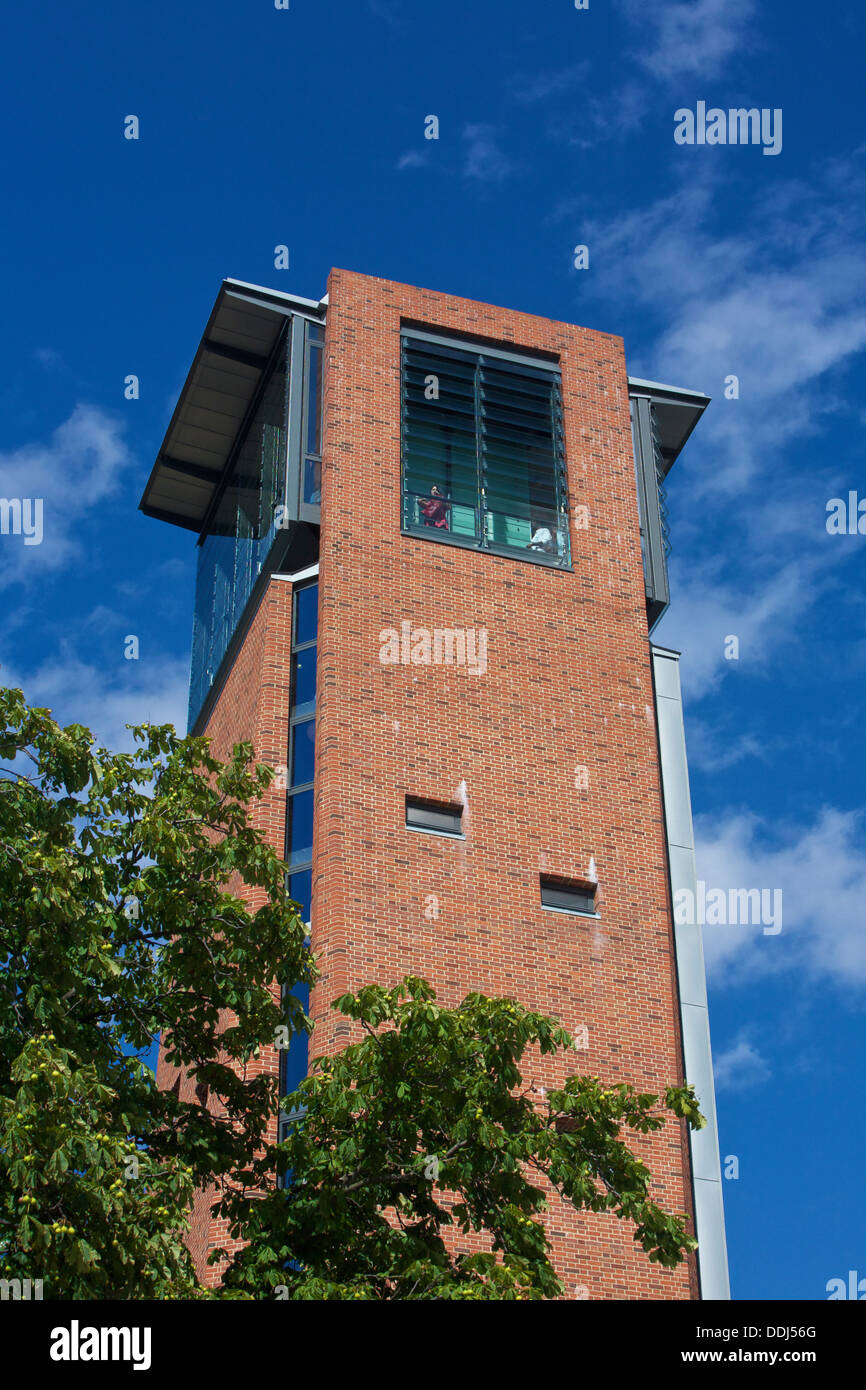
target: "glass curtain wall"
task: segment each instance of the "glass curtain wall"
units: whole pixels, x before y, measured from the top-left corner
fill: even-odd
[[[302,501],[318,506],[321,502],[322,426],[322,399],[324,332],[322,325],[307,320],[305,328],[305,380],[306,384],[303,428],[303,446],[304,456]]]
[[[271,368],[262,388],[204,541],[199,545],[192,650],[189,714],[189,728],[193,723],[209,691],[275,537],[275,508],[285,498],[288,436],[288,363],[287,336],[285,332]]]

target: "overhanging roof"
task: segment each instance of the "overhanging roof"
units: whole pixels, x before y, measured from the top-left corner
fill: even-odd
[[[286,318],[295,312],[323,320],[327,299],[313,300],[229,278],[223,281],[140,503],[141,510],[153,517],[199,533],[208,518],[215,496],[228,467]],[[705,394],[631,377],[627,378],[630,395],[651,395],[665,469],[669,471],[711,398]]]
[[[628,377],[629,396],[650,396],[653,402],[655,419],[666,475],[678,456],[696,425],[711,398],[703,393],[630,377]]]
[[[201,531],[287,317],[296,312],[318,318],[324,317],[324,303],[226,278],[222,284],[139,506],[148,515],[196,532]]]

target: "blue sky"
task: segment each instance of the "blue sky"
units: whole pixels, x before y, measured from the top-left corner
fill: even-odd
[[[863,463],[866,260],[863,254],[866,146],[861,97],[866,11],[779,0],[594,0],[581,12],[570,1],[464,0],[293,0],[287,12],[264,0],[186,7],[157,0],[146,6],[21,8],[7,17],[3,84],[4,318],[0,380],[0,497],[44,497],[43,544],[0,536],[0,677],[120,747],[126,721],[185,721],[195,539],[140,515],[136,505],[221,278],[227,275],[318,298],[332,264],[621,333],[631,373],[706,391],[714,401],[670,478],[673,606],[655,636],[681,650],[700,876],[710,885],[783,889],[783,930],[706,928],[722,1154],[738,1156],[740,1177],[724,1184],[734,1297],[823,1299],[828,1279],[866,1270],[862,1087],[866,990],[863,677],[866,664],[862,536],[827,534],[826,502],[866,486]],[[697,105],[782,109],[783,149],[774,157],[753,146],[676,145],[673,112]],[[124,377],[140,376],[141,399],[124,401]],[[290,246],[290,270],[274,270],[274,246]],[[126,115],[140,117],[140,140],[122,138]],[[140,660],[124,660],[125,635],[139,636]],[[574,245],[589,246],[589,269],[573,268]],[[439,116],[440,140],[424,140],[426,115]],[[724,659],[727,636],[739,637],[739,660]],[[739,377],[739,400],[723,397],[728,375]]]

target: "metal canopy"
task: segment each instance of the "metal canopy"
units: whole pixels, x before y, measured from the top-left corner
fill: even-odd
[[[628,377],[629,397],[647,396],[651,399],[654,409],[654,418],[666,476],[692,432],[711,398],[705,394],[636,378]]]
[[[145,514],[198,533],[201,531],[286,318],[296,313],[323,320],[323,303],[228,279],[222,284],[139,506]]]
[[[328,297],[317,301],[228,278],[223,281],[139,506],[148,515],[200,534],[287,316],[297,313],[323,322]],[[652,401],[666,475],[710,400],[706,394],[628,377],[630,396],[648,395]]]

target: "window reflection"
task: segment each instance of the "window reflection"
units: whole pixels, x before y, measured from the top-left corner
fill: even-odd
[[[198,550],[198,559],[192,651],[189,714],[190,728],[200,711],[275,537],[274,510],[283,499],[287,461],[288,358],[285,339],[263,390],[206,537]]]
[[[314,777],[315,749],[315,718],[303,722],[294,724],[292,730],[291,785],[297,786],[312,782]]]

